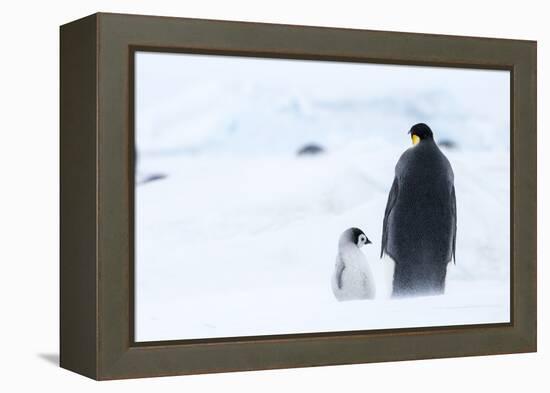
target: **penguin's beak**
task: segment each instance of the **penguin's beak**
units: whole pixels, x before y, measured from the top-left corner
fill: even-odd
[[[367,238],[366,243],[367,244],[372,244],[372,241],[371,243],[370,239]]]

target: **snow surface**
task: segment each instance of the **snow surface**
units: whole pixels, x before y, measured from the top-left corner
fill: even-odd
[[[490,323],[509,321],[509,235],[509,72],[237,58],[209,56],[138,53],[136,61],[136,136],[138,156],[137,179],[162,173],[166,178],[136,186],[136,340],[143,341]],[[446,295],[390,300],[393,263],[388,257],[379,258],[382,219],[396,161],[411,142],[406,131],[419,120],[429,123],[439,139],[453,140],[458,148],[445,151],[455,171],[458,216],[457,263],[449,264]],[[377,299],[338,303],[331,292],[331,278],[340,233],[352,226],[360,227],[374,244],[362,247],[377,282]],[[296,157],[296,153],[305,143],[316,143],[327,149],[325,154]]]

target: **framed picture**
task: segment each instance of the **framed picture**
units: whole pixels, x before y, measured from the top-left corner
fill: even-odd
[[[99,13],[61,26],[61,366],[96,380],[524,352],[536,351],[536,42],[525,41]]]

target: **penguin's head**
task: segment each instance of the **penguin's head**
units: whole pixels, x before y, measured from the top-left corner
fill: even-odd
[[[425,140],[433,139],[433,133],[429,126],[423,123],[419,123],[412,126],[409,132],[411,136],[412,141],[413,145],[417,145],[420,141]]]
[[[339,242],[345,241],[343,242],[350,242],[354,244],[358,247],[361,247],[368,244],[372,243],[361,229],[353,227],[346,230],[342,235]]]

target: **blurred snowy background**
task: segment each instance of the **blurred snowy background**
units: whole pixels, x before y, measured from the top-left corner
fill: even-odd
[[[136,148],[137,152],[136,223],[136,341],[144,341],[502,322],[509,322],[509,151],[509,72],[494,71],[154,53],[139,52],[136,56]],[[429,124],[454,168],[458,215],[457,265],[449,265],[445,296],[390,300],[393,264],[389,258],[379,259],[382,219],[395,165],[402,152],[411,145],[408,130],[417,121]],[[363,229],[374,244],[362,248],[374,272],[377,285],[377,300],[340,303],[333,298],[330,282],[340,232],[353,225]],[[298,156],[297,151],[312,143],[324,150],[319,154]],[[150,176],[164,177],[147,183]]]

